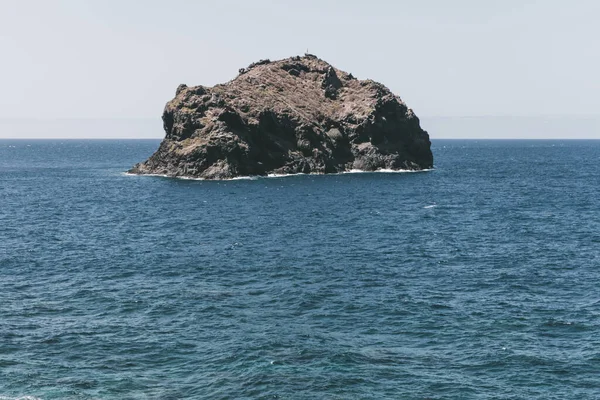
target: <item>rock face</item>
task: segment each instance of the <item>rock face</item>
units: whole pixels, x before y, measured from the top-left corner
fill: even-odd
[[[376,171],[380,169],[415,170],[431,168],[433,164],[429,136],[420,126],[419,120],[401,99],[380,83],[369,80],[359,80],[312,55],[294,57],[279,61],[262,60],[240,70],[240,74],[230,82],[212,87],[179,85],[175,98],[167,103],[162,117],[166,136],[159,148],[148,160],[133,167],[129,172],[137,174],[157,174],[178,177],[189,177],[211,179],[225,179],[241,176],[305,173],[335,173],[350,170]]]

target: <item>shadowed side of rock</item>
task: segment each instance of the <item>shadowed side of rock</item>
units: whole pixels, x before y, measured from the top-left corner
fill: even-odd
[[[163,120],[166,135],[158,150],[148,160],[133,167],[131,173],[214,179],[227,179],[239,176],[274,174],[317,173],[335,173],[350,170],[416,170],[432,168],[433,161],[428,134],[420,126],[419,120],[400,98],[389,91],[385,86],[369,80],[361,81],[312,55],[276,61],[263,60],[240,70],[238,77],[228,83],[212,87],[179,85],[175,98],[165,105]]]

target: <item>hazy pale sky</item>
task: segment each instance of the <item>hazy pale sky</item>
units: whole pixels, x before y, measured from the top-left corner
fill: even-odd
[[[265,0],[162,1],[102,0],[0,0],[0,48],[2,56],[0,79],[0,118],[158,118],[179,83],[211,85],[232,79],[240,68],[262,58],[277,59],[310,52],[362,79],[369,78],[382,82],[400,95],[420,117],[446,116],[597,116],[600,105],[599,88],[600,54],[597,41],[600,37],[600,0],[511,0],[499,1],[467,0],[348,0],[344,1],[320,0],[285,1]]]

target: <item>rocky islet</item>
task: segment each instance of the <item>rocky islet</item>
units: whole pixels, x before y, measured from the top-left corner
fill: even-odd
[[[337,173],[352,170],[372,171],[383,170],[421,170],[433,167],[433,158],[429,136],[420,126],[419,119],[403,101],[382,84],[369,80],[359,80],[350,74],[337,69],[312,54],[276,61],[262,60],[239,70],[239,75],[232,81],[212,87],[179,85],[175,98],[166,104],[162,118],[166,135],[159,148],[148,160],[134,166],[129,173],[209,179],[228,179],[241,176],[256,176],[271,174],[324,173]]]

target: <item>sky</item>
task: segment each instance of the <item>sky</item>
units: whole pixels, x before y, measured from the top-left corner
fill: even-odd
[[[503,1],[463,0],[343,0],[279,0],[146,1],[118,0],[0,0],[0,137],[58,136],[89,137],[163,137],[160,116],[165,103],[172,98],[179,83],[210,86],[235,78],[238,69],[262,58],[278,59],[310,52],[361,79],[369,78],[384,83],[413,109],[433,137],[507,137],[516,133],[487,129],[500,116],[517,128],[523,119],[537,118],[541,127],[561,118],[563,129],[545,134],[537,129],[535,136],[600,138],[600,78],[600,53],[596,42],[600,35],[600,3],[596,0],[507,0]],[[109,119],[122,126],[112,132],[94,123],[94,129],[66,132],[64,126]],[[574,132],[567,122],[579,118],[589,121]],[[31,119],[53,122],[25,127]],[[143,121],[135,129],[122,120]]]

